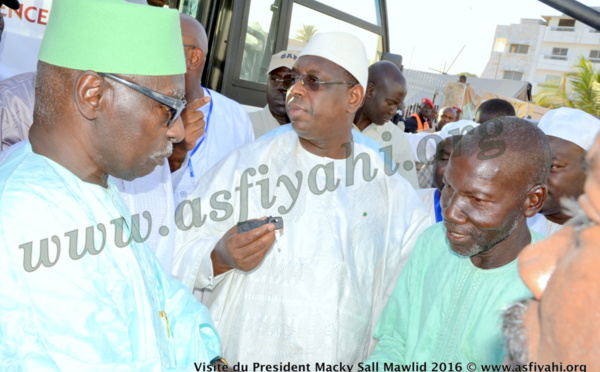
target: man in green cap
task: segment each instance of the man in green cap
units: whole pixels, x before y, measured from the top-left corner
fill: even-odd
[[[170,155],[173,143],[182,140],[185,132],[179,115],[185,106],[184,56],[177,12],[114,0],[55,0],[39,55],[34,115],[28,142],[11,152],[0,167],[0,363],[0,369],[105,370],[167,370],[220,360],[220,342],[207,309],[197,301],[182,284],[166,275],[140,235],[137,217],[131,217],[117,189],[108,180],[108,175],[129,180],[149,174]]]

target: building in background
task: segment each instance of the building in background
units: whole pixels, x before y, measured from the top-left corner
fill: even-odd
[[[489,61],[481,77],[492,79],[501,79],[531,82],[533,95],[537,94],[545,86],[559,85],[565,73],[569,72],[582,56],[594,63],[600,68],[600,32],[562,13],[562,15],[542,16],[543,20],[531,19],[521,19],[520,24],[502,25],[497,26],[493,47]]]

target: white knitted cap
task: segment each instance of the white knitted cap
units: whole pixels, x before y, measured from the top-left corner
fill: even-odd
[[[600,131],[600,119],[581,110],[564,107],[552,110],[545,114],[538,123],[538,127],[548,136],[553,136],[574,143],[587,151],[592,147],[595,138]]]

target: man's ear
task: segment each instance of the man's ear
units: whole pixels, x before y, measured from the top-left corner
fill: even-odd
[[[104,94],[108,86],[102,77],[95,72],[91,71],[85,71],[76,79],[75,86],[75,103],[80,113],[88,120],[94,120],[99,116],[99,112],[104,102]]]
[[[374,95],[375,89],[375,85],[371,82],[369,83],[368,83],[366,91],[365,96],[370,98]]]
[[[348,106],[348,112],[352,113],[356,113],[362,106],[364,102],[365,97],[364,88],[359,83],[351,88],[348,92],[349,97]]]
[[[188,70],[202,69],[204,65],[204,60],[205,56],[203,51],[199,48],[191,48],[191,49],[190,53],[186,56],[186,66]]]
[[[523,215],[527,218],[533,217],[536,214],[541,210],[547,194],[547,187],[544,185],[534,185],[528,192],[524,201],[523,210]]]

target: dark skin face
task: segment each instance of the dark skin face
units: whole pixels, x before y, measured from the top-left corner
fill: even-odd
[[[407,93],[406,85],[399,82],[381,80],[377,85],[371,83],[368,85],[365,102],[363,108],[363,112],[370,121],[378,125],[382,125],[391,119],[396,113],[399,105],[403,103]]]
[[[545,193],[545,188],[534,187],[528,191],[524,183],[525,176],[523,171],[517,171],[501,165],[507,160],[502,157],[486,160],[480,160],[475,156],[470,156],[453,154],[448,164],[444,177],[445,186],[442,192],[441,199],[444,221],[447,231],[446,236],[452,250],[461,255],[470,257],[475,266],[485,269],[501,267],[516,259],[522,248],[530,242],[531,236],[524,219],[533,215],[539,210]]]
[[[454,149],[454,143],[459,141],[462,136],[452,136],[445,139],[438,144],[435,156],[434,177],[434,186],[441,192],[444,186],[443,176],[447,166],[449,160],[452,153]]]
[[[443,109],[440,116],[438,117],[437,128],[438,131],[442,129],[447,123],[456,121],[457,119],[457,115],[453,108],[448,107]]]
[[[64,100],[56,99],[55,103],[61,107],[61,117],[44,117],[42,113],[34,112],[34,121],[30,133],[30,139],[34,152],[45,156],[64,166],[84,181],[107,187],[107,175],[129,180],[149,174],[157,165],[162,164],[171,152],[172,142],[180,141],[183,137],[183,127],[181,119],[177,119],[169,129],[166,125],[170,117],[167,107],[152,99],[130,88],[90,71],[85,71],[76,76],[72,91],[67,87],[63,88]],[[122,78],[173,97],[183,97],[184,85],[183,75],[152,77],[128,75],[118,75]]]
[[[435,108],[431,110],[431,113],[429,117],[428,118],[429,123],[434,123],[438,115],[438,112]]]
[[[269,75],[269,80],[267,85],[266,94],[268,106],[271,113],[276,120],[282,125],[290,122],[286,110],[286,95],[287,91],[283,88],[280,82],[273,81],[276,79],[280,79],[287,74],[291,73],[291,70],[286,67],[281,67],[272,71]]]
[[[294,129],[299,135],[301,145],[308,151],[316,155],[339,159],[346,158],[346,150],[342,145],[351,141],[352,136],[351,131],[352,120],[356,112],[362,104],[364,93],[362,86],[358,85],[338,84],[322,85],[318,91],[313,91],[299,81],[288,90],[286,109]],[[292,70],[294,74],[301,75],[309,74],[316,76],[322,81],[328,82],[339,81],[346,81],[344,71],[341,67],[326,59],[314,56],[303,56],[298,58]]]
[[[426,120],[432,117],[433,110],[429,105],[425,104],[421,104],[418,114],[419,114],[422,120]]]
[[[162,165],[171,153],[172,149],[172,143],[181,141],[183,134],[183,128],[181,119],[177,119],[169,129],[166,125],[170,117],[169,109],[160,103],[116,82],[107,79],[107,95],[118,97],[107,105],[106,123],[97,127],[93,136],[96,140],[98,161],[99,166],[105,172],[121,179],[130,180],[147,175],[152,172],[157,165]],[[185,92],[184,79],[182,75],[176,76],[146,77],[141,78],[133,76],[123,77],[128,80],[173,97],[182,98]]]
[[[583,189],[586,178],[585,170],[583,166],[583,162],[585,155],[585,151],[577,145],[571,142],[552,136],[548,136],[552,153],[552,164],[548,184],[549,192],[541,212],[551,221],[556,223],[563,224],[571,218],[566,214],[560,204],[561,197],[577,198],[583,193]]]

